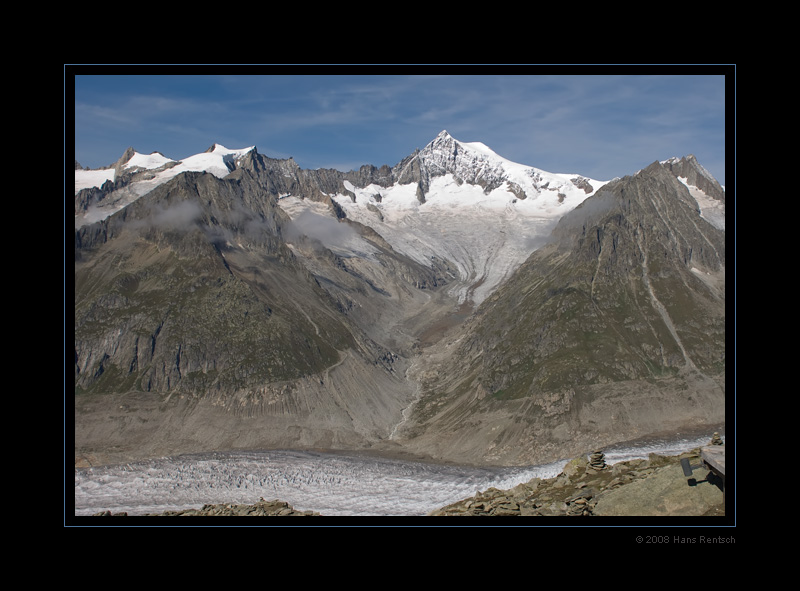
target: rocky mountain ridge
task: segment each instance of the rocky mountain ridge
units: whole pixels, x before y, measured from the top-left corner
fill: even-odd
[[[666,165],[655,163],[638,174],[611,182],[559,220],[549,243],[537,250],[477,309],[448,344],[438,347],[419,376],[423,392],[412,420],[404,426],[412,446],[433,447],[440,453],[470,455],[470,449],[482,448],[484,457],[514,459],[520,464],[537,463],[558,449],[567,454],[602,443],[613,431],[640,432],[725,421],[725,233],[698,217],[698,206],[685,186]]]
[[[76,227],[107,217],[137,198],[184,172],[207,172],[221,178],[236,170],[247,170],[263,183],[264,191],[273,196],[298,195],[305,199],[330,203],[329,196],[343,194],[355,201],[355,194],[347,188],[347,183],[363,188],[371,186],[386,188],[396,185],[414,185],[416,198],[422,203],[426,201],[433,179],[451,174],[457,183],[480,186],[486,194],[506,184],[518,199],[534,198],[543,192],[553,192],[562,201],[575,187],[587,196],[604,183],[578,175],[556,175],[505,160],[479,142],[462,143],[443,131],[422,150],[418,150],[392,167],[365,164],[356,171],[343,172],[331,169],[301,169],[293,159],[273,159],[259,153],[256,147],[234,150],[215,144],[202,153],[179,161],[170,159],[157,152],[147,155],[140,154],[130,147],[109,167],[92,171],[84,168],[76,161],[75,170],[81,173],[76,179],[75,204]],[[98,215],[87,215],[93,208],[101,211]]]
[[[458,461],[507,464],[540,462],[571,445],[581,448],[676,425],[724,421],[724,231],[706,222],[686,183],[703,178],[708,196],[722,190],[689,159],[656,163],[632,176],[602,184],[576,175],[553,175],[504,161],[481,144],[463,144],[444,133],[394,167],[365,165],[357,171],[303,170],[292,160],[270,159],[253,148],[232,151],[215,144],[203,155],[177,163],[126,152],[102,186],[79,188],[76,167],[75,306],[76,455],[88,453],[111,459],[205,450],[286,447],[409,449],[418,454]],[[471,235],[465,220],[482,229]],[[420,249],[423,239],[435,247]]]

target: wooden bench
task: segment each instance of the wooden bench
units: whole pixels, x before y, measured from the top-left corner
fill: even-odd
[[[681,460],[681,465],[685,476],[691,477],[694,469],[704,467],[721,479],[722,483],[723,499],[725,492],[725,445],[713,445],[700,448],[700,453],[701,465],[693,466],[690,464],[689,460],[685,458]]]
[[[709,470],[713,472],[724,481],[725,477],[725,445],[716,445],[701,448],[701,459]]]

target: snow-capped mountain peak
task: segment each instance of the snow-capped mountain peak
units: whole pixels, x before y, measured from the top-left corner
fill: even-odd
[[[211,173],[220,178],[225,176],[235,168],[235,162],[240,158],[255,148],[255,146],[241,149],[229,149],[219,144],[215,144],[205,152],[192,156],[181,161],[175,168],[175,174],[188,171],[205,172]]]
[[[134,151],[134,154],[127,162],[124,167],[126,169],[142,168],[147,170],[160,168],[170,163],[175,162],[158,152],[154,152],[148,155],[145,155]]]
[[[75,174],[75,193],[84,188],[99,187],[107,180],[114,180],[118,169],[124,172],[139,170],[149,170],[153,171],[169,168],[169,173],[160,176],[160,181],[165,182],[174,176],[186,171],[207,172],[219,177],[227,175],[235,166],[236,161],[248,153],[256,149],[255,146],[239,149],[230,149],[220,144],[215,143],[209,149],[202,153],[190,156],[181,160],[173,160],[156,151],[148,155],[129,149],[126,153],[132,155],[126,160],[122,159],[115,164],[105,168],[96,170],[76,169]]]
[[[561,209],[574,207],[605,183],[575,174],[552,173],[527,165],[516,163],[499,155],[482,142],[461,142],[444,130],[417,155],[423,177],[422,182],[426,189],[431,178],[451,173],[456,181],[481,186],[487,194],[496,189],[505,187],[519,199],[542,199],[550,202],[554,197],[559,205],[566,200],[571,202]]]
[[[249,152],[256,150],[255,146],[239,149],[230,149],[220,144],[214,143],[207,151],[177,161],[168,158],[158,152],[145,155],[128,148],[120,160],[112,166],[97,170],[75,169],[75,191],[76,197],[81,190],[94,187],[98,188],[108,181],[114,182],[120,174],[133,175],[130,182],[106,195],[100,203],[82,203],[80,207],[76,206],[76,227],[104,219],[183,172],[207,172],[221,179],[237,167],[237,162]]]
[[[370,185],[362,188],[346,181],[345,191],[332,197],[345,212],[348,218],[371,227],[398,251],[423,264],[430,265],[432,260],[447,260],[453,276],[452,292],[461,301],[479,303],[543,242],[557,220],[606,183],[575,175],[553,174],[505,159],[481,142],[460,142],[444,130],[424,148],[405,160],[395,168],[395,184],[388,186]]]
[[[482,180],[491,184],[493,179],[503,176],[507,164],[513,164],[499,156],[485,145],[479,142],[467,143],[460,142],[451,136],[447,131],[443,130],[440,134],[421,151],[418,156],[422,166],[429,176],[438,176],[443,174],[452,173],[458,178],[471,184],[476,184]]]
[[[499,162],[503,161],[509,162],[497,154],[486,145],[480,142],[462,142],[457,140],[444,129],[434,140],[430,142],[423,151],[423,154],[446,153],[450,153],[454,156],[465,155],[469,158],[491,160]]]

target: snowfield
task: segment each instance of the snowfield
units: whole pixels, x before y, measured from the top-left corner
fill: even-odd
[[[102,186],[106,181],[115,179],[115,170],[112,168],[109,169],[91,170],[75,170],[75,192],[76,194],[83,189]]]
[[[452,173],[433,179],[424,204],[416,199],[416,185],[410,184],[384,188],[373,185],[359,189],[346,181],[345,187],[356,195],[356,201],[344,193],[331,196],[345,211],[348,218],[372,228],[399,252],[429,267],[432,259],[447,260],[455,266],[453,279],[457,281],[449,291],[460,303],[470,301],[478,305],[535,250],[544,243],[558,219],[589,196],[583,191],[576,189],[562,199],[556,190],[545,190],[533,198],[519,199],[507,187],[499,187],[486,194],[480,186],[457,182]]]
[[[689,184],[687,179],[679,176],[678,180],[686,186],[690,194],[696,201],[700,210],[700,216],[718,229],[725,231],[725,204],[717,200],[710,197],[703,191],[697,187]]]

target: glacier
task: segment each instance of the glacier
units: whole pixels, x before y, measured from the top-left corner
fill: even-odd
[[[341,453],[279,450],[271,451],[218,452],[162,458],[121,465],[75,469],[75,516],[88,516],[107,510],[137,515],[201,507],[205,504],[226,503],[252,504],[261,498],[285,500],[297,510],[318,512],[324,516],[423,516],[434,510],[492,487],[507,489],[535,478],[553,478],[561,472],[567,460],[537,466],[517,467],[474,467],[404,461],[353,452]],[[623,444],[604,450],[606,463],[610,464],[638,458],[647,458],[649,454],[675,455],[709,443],[710,432],[663,439],[655,438],[632,445]]]
[[[424,265],[430,265],[432,259],[448,260],[454,267],[453,284],[447,291],[460,303],[469,302],[477,306],[535,250],[542,245],[559,218],[583,200],[588,195],[576,196],[562,203],[549,199],[519,199],[506,188],[497,188],[487,193],[479,186],[458,182],[451,173],[432,180],[425,203],[420,203],[415,196],[416,185],[395,185],[388,188],[347,186],[357,196],[354,203],[349,196],[338,194],[333,196],[349,219],[370,227],[383,237],[395,250]]]

